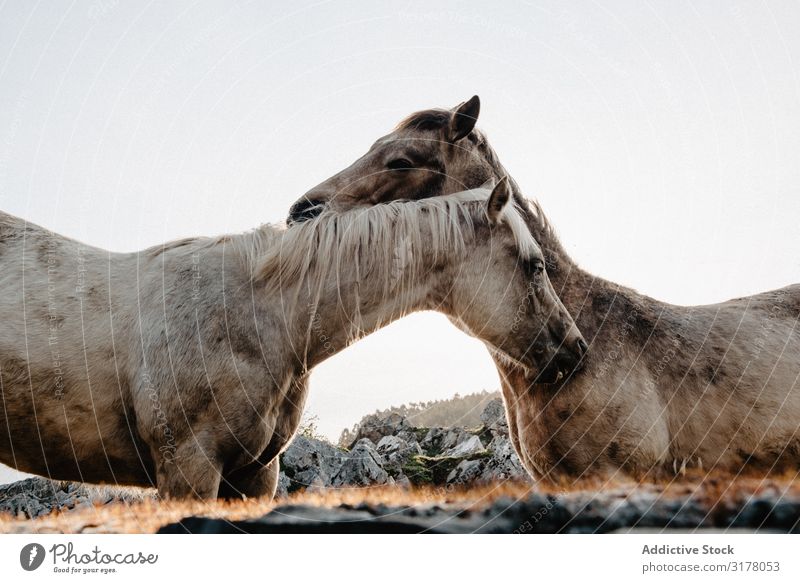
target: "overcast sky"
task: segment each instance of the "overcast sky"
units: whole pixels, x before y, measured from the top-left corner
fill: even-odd
[[[403,2],[117,2],[113,0],[49,3],[20,0],[0,4],[0,209],[110,250],[130,251],[186,235],[235,232],[284,217],[289,204],[309,188],[349,164],[406,114],[428,106],[450,107],[476,93],[482,98],[481,127],[527,195],[540,200],[570,253],[588,270],[663,300],[686,304],[713,302],[800,281],[800,4],[795,1],[640,2],[461,2],[457,3]],[[434,314],[420,314],[381,331],[320,366],[313,376],[310,408],[330,436],[375,408],[498,387],[497,375],[483,347]]]

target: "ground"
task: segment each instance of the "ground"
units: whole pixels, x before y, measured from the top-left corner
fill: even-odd
[[[403,488],[396,486],[336,489],[299,492],[273,502],[255,499],[232,502],[160,501],[149,490],[126,496],[124,502],[105,494],[92,504],[85,503],[68,510],[58,510],[33,519],[0,512],[0,533],[152,533],[162,529],[167,532],[590,532],[611,532],[632,529],[739,529],[785,532],[800,532],[800,483],[793,474],[774,476],[716,474],[712,476],[691,473],[668,482],[583,482],[577,487],[510,482],[460,488],[452,486]]]

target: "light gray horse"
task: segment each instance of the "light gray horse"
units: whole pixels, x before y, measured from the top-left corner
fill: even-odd
[[[307,394],[306,379],[313,366],[363,336],[414,310],[433,309],[444,313],[465,330],[486,342],[503,359],[543,379],[556,380],[577,366],[586,346],[549,282],[541,253],[502,179],[492,192],[480,189],[420,202],[398,202],[362,211],[322,214],[315,220],[287,228],[266,226],[242,235],[181,240],[138,253],[117,254],[84,245],[8,215],[0,214],[0,309],[3,325],[0,335],[0,461],[20,470],[60,479],[139,485],[157,484],[160,495],[171,497],[261,496],[274,494],[278,469],[277,457],[295,433]]]
[[[734,469],[745,465],[767,469],[797,468],[800,463],[800,284],[713,305],[685,307],[667,304],[583,271],[567,254],[538,204],[525,200],[512,180],[513,196],[523,210],[528,225],[545,252],[548,272],[559,296],[592,346],[582,369],[571,378],[552,385],[534,384],[518,367],[497,361],[513,443],[528,471],[536,477],[577,479],[589,475],[637,475],[680,471],[688,465]],[[300,222],[325,208],[347,210],[404,198],[446,195],[507,174],[485,137],[475,126],[480,104],[476,96],[452,110],[434,109],[413,113],[346,169],[310,190],[293,205],[289,219]]]

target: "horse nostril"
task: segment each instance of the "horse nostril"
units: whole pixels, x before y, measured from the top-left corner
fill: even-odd
[[[297,202],[290,208],[288,222],[293,223],[301,222],[312,219],[321,213],[324,208],[324,203],[323,201],[304,198]]]
[[[577,341],[578,352],[581,357],[588,351],[588,346],[584,339],[580,337]]]

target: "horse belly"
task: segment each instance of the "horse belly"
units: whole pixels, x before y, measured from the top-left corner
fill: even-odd
[[[57,377],[33,374],[21,382],[12,382],[7,359],[2,370],[3,383],[0,404],[0,461],[20,471],[40,475],[59,480],[148,486],[152,484],[152,463],[148,449],[143,446],[135,431],[132,416],[121,403],[121,398],[108,398],[108,392],[95,390],[92,394],[73,385],[60,394],[56,387]]]
[[[745,464],[769,470],[800,469],[800,385],[787,379],[792,375],[796,380],[800,375],[800,367],[796,366],[787,375],[783,367],[777,365],[775,379],[751,393],[758,395],[749,406],[746,402],[736,420],[730,441],[724,461],[727,465],[739,466]]]
[[[745,465],[758,468],[779,470],[787,466],[797,468],[800,461],[800,371],[800,338],[791,326],[779,321],[773,323],[769,335],[753,346],[734,346],[738,354],[736,373],[707,388],[706,395],[698,405],[700,422],[695,424],[694,435],[686,444],[694,449],[704,462],[731,469],[738,469]]]

